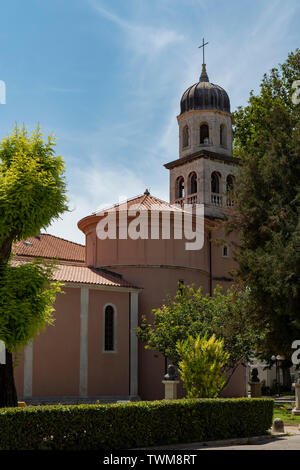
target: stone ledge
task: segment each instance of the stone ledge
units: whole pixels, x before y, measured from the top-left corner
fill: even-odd
[[[274,438],[283,437],[287,436],[287,433],[271,433],[266,435],[240,438],[235,438],[223,440],[207,441],[196,442],[180,444],[173,444],[162,446],[145,447],[141,448],[129,449],[128,450],[172,450],[183,449],[181,450],[190,449],[196,449],[199,447],[204,447],[234,445],[241,445],[250,444]]]
[[[20,400],[24,401],[28,406],[32,405],[37,406],[42,405],[58,405],[56,404],[67,405],[90,404],[95,404],[99,401],[100,404],[106,404],[120,402],[140,401],[140,396],[126,396],[91,396],[87,397],[65,396],[26,397],[21,397]]]

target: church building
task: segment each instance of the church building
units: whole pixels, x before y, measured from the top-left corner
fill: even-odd
[[[227,289],[232,283],[231,272],[235,265],[228,245],[213,242],[224,237],[221,222],[225,213],[234,203],[229,192],[233,185],[237,162],[232,156],[232,118],[228,93],[219,86],[209,82],[204,63],[199,81],[184,92],[180,104],[180,113],[177,118],[179,129],[179,157],[164,165],[169,172],[170,202],[162,201],[145,190],[143,194],[98,213],[92,213],[78,222],[78,226],[85,236],[85,246],[47,234],[41,234],[14,245],[15,262],[25,263],[37,257],[59,260],[54,278],[64,283],[64,293],[58,295],[55,304],[55,323],[44,330],[25,349],[15,370],[15,379],[19,397],[30,403],[79,402],[138,399],[151,400],[164,398],[163,377],[165,373],[165,360],[159,352],[146,350],[138,340],[135,331],[143,315],[152,322],[152,309],[162,306],[168,295],[174,296],[179,284],[202,286],[203,292],[211,294],[218,284]],[[187,212],[187,206],[195,211],[189,213],[194,228],[196,207],[201,207],[201,248],[193,249],[191,241],[182,236],[182,222]],[[236,370],[224,392],[225,396],[246,396],[246,371],[242,366]]]

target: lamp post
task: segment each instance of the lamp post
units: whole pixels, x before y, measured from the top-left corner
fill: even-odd
[[[277,387],[278,397],[280,397],[280,367],[281,363],[285,360],[285,357],[284,356],[276,355],[278,356],[273,355],[271,358],[272,361],[275,362],[276,370],[276,377]]]

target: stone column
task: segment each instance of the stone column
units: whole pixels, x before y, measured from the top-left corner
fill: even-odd
[[[261,396],[261,382],[250,382],[251,396],[251,398],[260,398]]]
[[[167,369],[168,371],[166,375],[164,377],[165,380],[162,381],[165,387],[165,399],[168,400],[172,400],[177,398],[177,386],[179,382],[180,381],[176,380],[177,376],[176,369],[172,364],[169,364]]]
[[[88,394],[88,322],[89,300],[89,287],[81,287],[80,308],[80,354],[79,377],[79,397],[86,397]]]
[[[251,374],[251,379],[250,383],[251,395],[252,398],[260,398],[261,396],[261,383],[258,376],[258,370],[256,367],[252,369]]]
[[[294,409],[292,410],[292,414],[295,415],[300,415],[300,383],[294,383],[293,386],[295,389],[296,405]]]
[[[166,400],[170,400],[177,399],[177,387],[179,383],[179,381],[177,380],[163,380],[162,382],[165,386],[165,398]]]
[[[136,329],[138,326],[138,292],[131,292],[130,299],[130,397],[133,398],[137,397],[138,393],[138,339],[136,333]]]

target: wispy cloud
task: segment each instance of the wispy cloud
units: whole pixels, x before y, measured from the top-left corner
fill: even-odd
[[[98,14],[117,25],[127,34],[128,45],[134,50],[136,54],[141,55],[153,56],[159,53],[164,49],[171,45],[184,39],[184,35],[168,28],[157,28],[153,27],[148,24],[139,24],[123,19],[115,13],[104,7],[102,3],[96,0],[89,0],[89,3]]]
[[[107,7],[103,0],[86,0],[99,16],[99,21],[109,21],[122,31],[120,50],[126,57],[126,70],[128,85],[126,89],[126,101],[127,120],[116,111],[115,120],[99,119],[99,125],[94,123],[91,132],[77,132],[69,136],[56,133],[70,141],[77,150],[77,155],[84,154],[85,168],[82,168],[81,157],[74,158],[72,162],[72,177],[70,181],[70,198],[73,211],[54,224],[49,231],[69,239],[83,241],[83,237],[77,228],[78,220],[90,213],[118,202],[120,198],[132,197],[143,192],[146,186],[151,186],[151,193],[163,199],[168,200],[168,175],[162,164],[178,157],[178,127],[176,116],[179,112],[180,98],[185,89],[198,80],[201,67],[201,56],[198,49],[199,31],[201,39],[209,27],[211,36],[207,57],[209,79],[228,90],[234,110],[237,105],[246,103],[250,90],[258,85],[263,74],[280,61],[280,57],[286,55],[285,46],[291,22],[295,16],[298,1],[290,0],[283,9],[280,1],[255,3],[248,21],[242,21],[235,30],[232,25],[236,18],[225,29],[220,18],[208,19],[207,9],[213,9],[215,5],[207,2],[206,9],[198,8],[206,4],[206,0],[185,0],[194,6],[195,17],[190,31],[183,27],[179,19],[173,22],[167,20],[155,21],[152,16],[148,17],[142,9],[132,18],[127,10],[126,17],[121,16],[120,9],[116,10]],[[173,8],[174,0],[159,0],[164,7]],[[223,7],[228,16],[232,3]],[[134,80],[134,87],[130,88],[130,80]]]
[[[47,228],[48,233],[57,235],[80,243],[84,243],[84,237],[77,227],[77,222],[82,218],[92,213],[111,206],[121,200],[125,200],[143,193],[147,185],[143,177],[140,177],[134,170],[123,168],[116,169],[104,168],[101,169],[97,166],[90,165],[84,169],[82,168],[72,168],[72,181],[69,189],[70,211],[64,214]],[[167,192],[165,191],[160,192],[158,187],[155,193],[158,197],[165,197]]]

